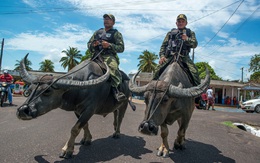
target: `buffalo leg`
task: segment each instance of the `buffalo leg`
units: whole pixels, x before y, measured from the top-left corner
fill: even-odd
[[[118,109],[113,112],[114,114],[114,123],[113,121],[114,129],[113,138],[119,138],[120,136],[120,130],[121,124],[127,108],[127,103],[128,105],[127,101],[123,103],[119,108],[120,109]]]
[[[80,132],[81,129],[87,124],[89,119],[90,119],[93,114],[93,112],[89,112],[93,110],[89,109],[86,109],[81,115],[78,120],[76,124],[72,127],[71,132],[70,138],[69,139],[66,143],[64,147],[62,149],[62,153],[60,155],[61,158],[67,158],[65,159],[71,158],[74,151],[74,146],[76,137],[77,137]]]
[[[84,133],[84,137],[82,139],[80,143],[83,145],[90,145],[91,144],[92,136],[89,130],[88,123],[83,127]]]
[[[65,158],[67,159],[72,158],[72,157],[74,150],[74,146],[75,140],[81,129],[79,127],[79,123],[76,123],[71,130],[71,135],[69,139],[66,143],[64,147],[62,149],[62,153],[60,155],[61,158]]]
[[[162,143],[160,147],[159,146],[157,156],[168,157],[169,155],[169,150],[168,137],[168,133],[169,133],[167,125],[164,122],[161,126],[161,133]]]
[[[185,120],[185,117],[184,117],[180,119],[178,119],[179,129],[177,134],[177,138],[175,139],[174,146],[175,149],[181,149],[181,150],[185,149],[184,143],[185,139],[185,134],[188,127],[189,121],[190,121],[190,117],[188,118],[187,116]]]

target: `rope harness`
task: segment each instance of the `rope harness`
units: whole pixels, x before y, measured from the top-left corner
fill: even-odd
[[[148,110],[148,112],[149,118],[148,116],[147,121],[149,121],[155,112],[158,108],[166,94],[170,85],[170,83],[168,83],[167,87],[166,87],[164,91],[163,89],[163,94],[161,98],[155,108],[151,114],[150,115],[151,109]],[[157,89],[157,85],[159,80],[156,80],[155,87],[153,89],[152,96],[152,100],[149,107],[150,108],[153,104],[154,103],[157,90],[156,87]]]
[[[76,70],[63,75],[59,77],[53,81],[45,88],[36,96],[34,97],[34,95],[36,91],[42,83],[41,81],[44,77],[49,76],[51,75],[46,75],[42,76],[38,82],[37,83],[36,88],[32,91],[32,95],[29,97],[33,97],[33,98],[29,98],[28,101],[25,102],[25,105],[28,105],[34,101],[47,90],[51,87],[55,89],[55,87],[53,87],[53,83],[54,84],[59,80],[74,73],[75,73],[89,65],[92,62],[89,62],[82,67]],[[98,57],[103,51],[103,49],[91,59],[92,61]]]
[[[149,118],[148,116],[147,121],[149,121],[155,112],[158,108],[167,92],[169,88],[170,84],[169,82],[166,88],[168,89],[165,89],[163,95],[153,111],[152,114],[150,114],[151,110],[151,109],[148,110],[148,112]],[[151,108],[151,107],[153,104],[155,100],[157,84],[158,84],[159,79],[157,79],[156,82],[155,86],[153,90],[152,96],[152,100],[150,105],[149,108]],[[177,54],[176,60],[173,59],[171,63],[172,64],[174,62],[178,62],[180,56],[182,56],[180,52],[181,52],[183,45],[183,40],[181,40],[181,43],[180,48]],[[176,54],[175,52],[174,54]]]

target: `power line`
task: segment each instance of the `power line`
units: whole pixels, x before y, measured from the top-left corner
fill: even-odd
[[[218,12],[223,10],[224,9],[229,7],[239,2],[240,1],[236,1],[236,2],[230,4],[220,9],[208,14],[204,16],[189,23],[190,24],[200,20],[204,18],[214,14]],[[137,43],[137,44],[141,44],[149,41],[157,38],[162,36],[166,34],[167,33],[162,33],[164,34],[161,34],[157,36],[151,38],[147,40]]]
[[[241,1],[241,2],[235,10],[228,19],[222,26],[215,34],[206,44],[202,46],[202,48],[208,45],[217,35],[224,27],[229,21],[231,18],[233,16],[240,6],[244,1],[244,0]]]
[[[38,7],[36,10],[28,9],[28,7],[7,6],[0,6],[0,8],[12,7],[21,8],[25,8],[29,10],[25,11],[19,11],[13,12],[15,11],[0,13],[0,15],[22,14],[44,13],[52,12],[69,11],[88,10],[96,10],[97,8],[101,9],[99,8],[110,10],[125,10],[144,11],[155,11],[153,10],[159,11],[166,12],[164,11],[171,12],[174,10],[170,9],[150,9],[146,8],[140,9],[128,8],[116,9],[115,6],[120,6],[121,4],[121,7],[127,6],[130,4],[134,5],[151,4],[151,3],[147,2],[139,3],[131,1],[131,2],[118,3],[114,3],[109,6],[107,5],[104,6],[103,4],[95,6],[96,7],[88,7],[74,8],[54,7],[56,8]],[[181,11],[185,12],[190,11],[203,11],[201,12],[209,11],[213,11],[213,12],[197,20],[193,21],[194,22],[199,20],[203,18],[213,14],[222,10],[225,11],[227,11],[222,9],[229,7],[230,6],[240,1],[237,1],[225,7],[218,10],[176,10],[173,11]],[[158,0],[160,1],[155,2],[153,1],[152,3],[161,3],[162,1]],[[251,11],[249,10],[244,10],[247,11]],[[169,2],[168,0],[166,1]],[[177,0],[173,0],[175,1]]]
[[[237,34],[237,33],[248,20],[254,15],[259,8],[258,6],[244,21],[240,24],[238,28],[233,31],[235,32],[232,32],[230,36]],[[216,48],[217,50],[221,49],[221,46],[219,45],[217,46],[215,46],[215,50],[211,53],[207,55],[211,55],[215,53],[216,51],[217,53]],[[237,63],[229,61],[218,59],[219,60],[230,63],[234,64],[238,64]],[[247,67],[247,64],[244,64],[240,63],[240,65],[246,65]],[[201,58],[200,56],[199,58]]]

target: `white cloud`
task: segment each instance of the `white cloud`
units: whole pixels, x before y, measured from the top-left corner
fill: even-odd
[[[237,25],[241,25],[259,5],[257,0],[244,1],[237,11],[213,40],[205,47],[203,47],[226,22],[233,13],[241,1],[223,0],[213,0],[207,1],[203,0],[189,1],[163,0],[149,0],[145,1],[135,0],[120,0],[101,1],[93,0],[60,0],[55,2],[49,1],[47,3],[54,3],[64,9],[71,8],[79,9],[70,12],[79,12],[79,17],[83,15],[94,20],[102,21],[102,15],[105,13],[111,13],[115,15],[116,19],[115,27],[123,34],[125,45],[125,51],[123,55],[119,54],[121,63],[126,65],[119,65],[129,72],[137,72],[135,68],[138,63],[137,58],[146,49],[157,54],[159,50],[166,33],[175,26],[176,16],[181,13],[185,13],[188,18],[188,27],[199,33],[199,46],[195,51],[195,59],[198,61],[208,61],[215,70],[218,75],[224,78],[237,78],[237,71],[241,65],[246,66],[245,60],[249,60],[250,56],[259,53],[260,43],[248,43],[231,34]],[[50,22],[49,26],[53,25],[52,31],[25,31],[8,40],[6,44],[6,49],[31,51],[40,53],[43,59],[50,59],[56,64],[55,69],[60,67],[59,59],[64,55],[61,51],[70,47],[77,47],[83,55],[87,48],[86,43],[96,29],[100,28],[93,29],[92,24],[86,27],[80,24],[66,23],[61,23],[47,12],[43,16],[44,20]],[[24,3],[38,10],[42,9],[37,6],[44,6],[44,1],[23,0]],[[259,20],[260,13],[257,12],[250,18]],[[2,29],[1,33],[8,33],[8,31]],[[69,14],[64,11],[64,15]]]
[[[129,60],[125,58],[120,58],[120,63],[129,63]]]

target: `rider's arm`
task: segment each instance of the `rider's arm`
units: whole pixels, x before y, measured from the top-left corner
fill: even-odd
[[[14,77],[13,79],[12,75],[9,74],[9,78],[12,80],[8,81],[8,83],[13,83],[14,81]]]
[[[165,57],[166,49],[168,45],[169,38],[170,32],[168,32],[163,41],[161,46],[159,54],[160,58]]]
[[[90,39],[87,44],[87,46],[91,53],[95,52],[95,47],[93,46],[95,39],[96,32],[95,32]]]
[[[191,31],[191,36],[187,38],[184,42],[186,45],[191,47],[192,48],[196,48],[198,44],[196,37],[195,32]]]
[[[121,33],[117,31],[114,35],[115,43],[116,44],[110,43],[110,46],[107,48],[112,50],[116,53],[122,53],[124,50],[124,44],[123,37]]]

